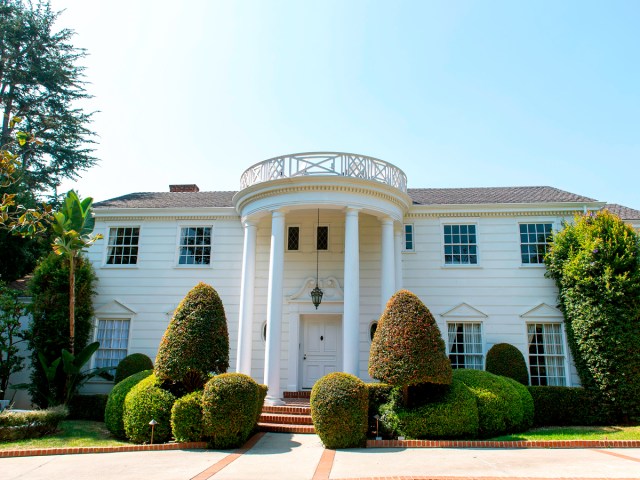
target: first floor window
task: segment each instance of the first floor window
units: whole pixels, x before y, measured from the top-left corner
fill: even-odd
[[[180,248],[179,265],[209,265],[211,260],[211,227],[183,227],[181,230],[179,250]]]
[[[478,263],[476,225],[444,225],[444,257],[446,265],[460,265],[469,264],[474,265]]]
[[[414,235],[413,224],[404,224],[404,251],[408,251],[410,252],[414,251]]]
[[[139,227],[111,227],[109,233],[107,260],[107,264],[112,265],[133,265],[137,264],[139,237]]]
[[[564,386],[566,383],[565,366],[565,357],[563,343],[562,327],[560,323],[536,323],[527,325],[528,333],[529,362],[531,385],[535,385]]]
[[[452,368],[456,369],[462,368],[483,370],[482,335],[481,323],[461,322],[448,323],[448,350]]]
[[[130,319],[98,319],[97,334],[96,340],[101,344],[96,353],[95,362],[95,367],[115,367],[127,355]]]

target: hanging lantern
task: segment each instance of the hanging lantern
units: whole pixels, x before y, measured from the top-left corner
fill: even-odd
[[[317,213],[318,223],[316,229],[316,284],[314,289],[310,293],[311,299],[312,297],[312,302],[317,310],[321,303],[323,295],[323,291],[320,289],[318,280],[319,278],[318,274],[319,268],[319,258],[318,239],[317,239],[319,223],[319,208]]]

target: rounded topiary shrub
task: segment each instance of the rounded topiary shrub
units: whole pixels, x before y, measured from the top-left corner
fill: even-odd
[[[179,399],[174,404],[171,411],[171,425],[174,437],[178,442],[188,442],[199,441],[203,439],[202,391],[196,391],[190,393]]]
[[[124,405],[125,399],[130,390],[142,380],[152,374],[152,370],[147,370],[135,374],[116,384],[110,392],[105,409],[104,418],[105,424],[108,430],[115,436],[119,438],[126,438],[123,420]]]
[[[409,386],[425,383],[452,384],[452,370],[440,331],[430,311],[417,296],[406,290],[401,290],[391,297],[379,322],[371,344],[369,360],[369,373],[372,378],[397,386]]]
[[[368,394],[366,385],[363,381],[352,375],[340,372],[335,372],[320,378],[313,387],[310,400],[312,418],[316,432],[325,446],[329,448],[340,448],[361,447],[366,444],[366,435],[368,427]]]
[[[504,377],[516,390],[520,399],[523,413],[521,422],[513,426],[513,431],[518,432],[522,432],[527,430],[533,426],[535,411],[534,401],[532,396],[527,387],[514,379],[508,377]]]
[[[140,353],[134,353],[127,356],[117,364],[114,382],[117,384],[126,378],[136,373],[147,370],[153,370],[153,362],[147,355]]]
[[[507,378],[495,375],[485,371],[461,369],[453,372],[454,378],[465,384],[471,391],[476,399],[479,418],[479,427],[478,434],[482,437],[488,437],[516,430],[523,422],[524,414],[522,403],[517,390]]]
[[[256,409],[262,398],[257,383],[247,375],[236,373],[218,375],[210,379],[205,385],[202,402],[204,434],[211,448],[229,448],[241,446],[248,438],[256,424]]]
[[[407,438],[420,439],[472,438],[477,436],[479,427],[479,417],[477,403],[474,395],[464,383],[454,377],[452,385],[448,387],[440,388],[440,392],[417,408],[404,408],[399,400],[399,393],[396,389],[388,403],[381,406],[382,417],[381,421],[387,429]]]
[[[523,385],[529,385],[529,376],[525,360],[523,355],[519,349],[512,345],[507,343],[500,343],[491,347],[486,356],[486,371],[499,375],[511,378],[517,381]]]
[[[205,283],[198,283],[185,297],[176,309],[159,346],[154,372],[161,382],[179,382],[187,392],[202,388],[211,373],[217,374],[226,372],[229,365],[229,340],[225,313],[223,305],[215,289]]]
[[[125,433],[127,438],[136,443],[145,443],[150,441],[151,431],[150,421],[154,419],[157,423],[154,430],[154,443],[163,443],[171,439],[171,409],[176,399],[171,393],[160,388],[158,379],[152,374],[135,385],[125,397],[123,419]]]

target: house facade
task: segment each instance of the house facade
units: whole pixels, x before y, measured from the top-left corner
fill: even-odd
[[[87,252],[98,276],[95,333],[102,346],[94,360],[98,366],[115,364],[128,353],[141,352],[155,358],[159,342],[179,301],[200,280],[215,287],[224,304],[229,327],[231,368],[269,386],[269,402],[278,403],[284,391],[308,390],[318,378],[332,371],[344,371],[370,381],[367,370],[371,338],[388,299],[400,288],[411,290],[428,306],[438,323],[454,368],[483,368],[486,353],[495,343],[508,342],[521,350],[528,364],[533,385],[577,385],[578,381],[567,346],[561,312],[555,307],[557,292],[552,280],[545,278],[543,259],[549,234],[577,212],[596,211],[606,206],[603,202],[550,187],[463,188],[457,189],[407,188],[407,178],[401,169],[387,162],[367,156],[342,153],[310,153],[281,156],[255,164],[242,174],[240,191],[200,192],[196,185],[172,185],[169,192],[134,193],[95,204],[96,232],[105,236]],[[612,205],[613,211],[640,225],[639,211]],[[323,294],[316,308],[310,294],[317,286]]]

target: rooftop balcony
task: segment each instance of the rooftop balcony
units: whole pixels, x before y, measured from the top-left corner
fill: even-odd
[[[281,156],[262,161],[245,170],[241,177],[241,190],[253,185],[274,180],[306,176],[337,176],[357,178],[373,181],[388,185],[406,193],[407,189],[407,181],[405,173],[400,169],[390,163],[371,157],[356,154],[333,152],[313,152]]]

